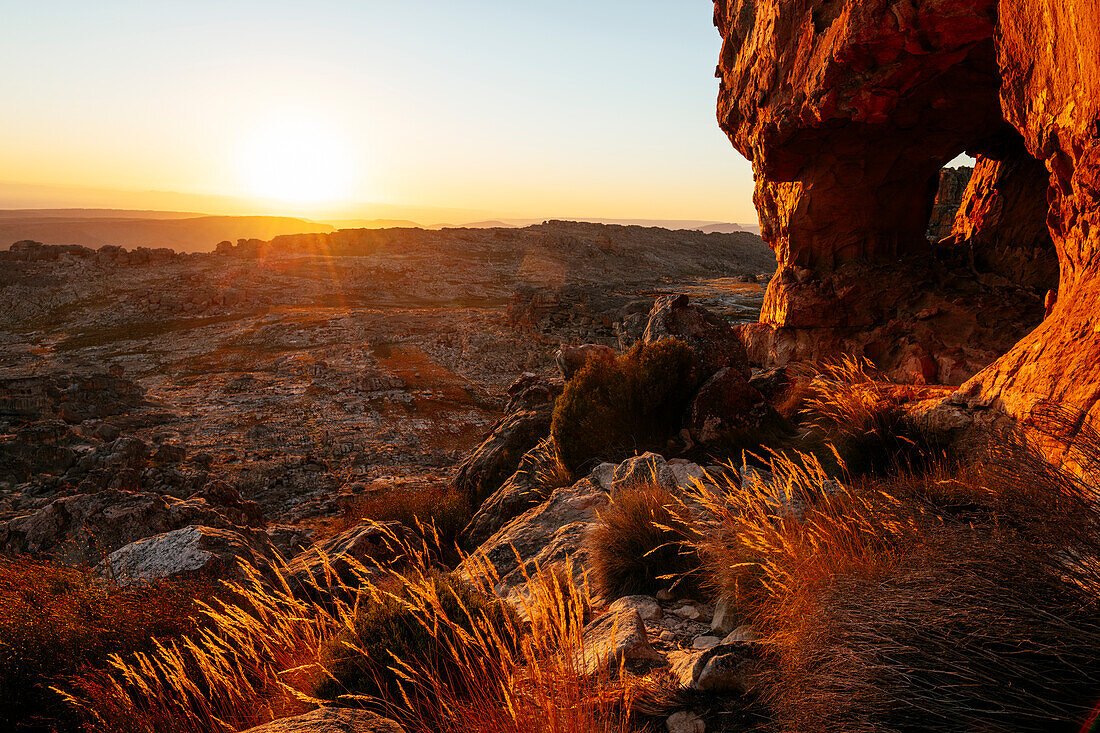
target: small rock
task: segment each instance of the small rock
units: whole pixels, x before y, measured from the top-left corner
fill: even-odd
[[[738,642],[731,644],[720,644],[702,653],[693,666],[691,688],[703,691],[713,691],[720,690],[747,693],[754,687],[756,677],[761,668],[762,649],[761,644]]]
[[[711,622],[711,630],[724,635],[730,633],[734,628],[735,620],[732,605],[729,599],[722,597],[716,605],[714,615]]]
[[[720,644],[722,640],[719,637],[706,635],[695,638],[691,645],[694,650],[704,651],[711,649]]]
[[[195,577],[245,579],[244,564],[264,571],[274,550],[263,533],[248,536],[229,530],[197,526],[189,526],[134,542],[116,550],[95,568],[100,575],[118,580],[124,584],[134,582]]]
[[[700,619],[704,616],[697,606],[686,604],[672,610],[672,613],[683,618],[695,621]]]
[[[638,613],[643,620],[652,622],[660,620],[662,613],[661,607],[656,599],[650,596],[642,595],[633,595],[620,598],[610,605],[609,610],[617,612],[632,609],[638,612]]]
[[[671,490],[675,490],[677,486],[676,476],[662,455],[650,452],[630,458],[622,462],[616,469],[613,476],[612,487],[613,492],[629,487],[652,482]]]
[[[680,711],[670,716],[666,721],[666,730],[670,733],[705,733],[706,729],[704,721],[698,716],[692,712],[688,711]]]
[[[663,657],[650,646],[646,629],[638,612],[633,607],[610,612],[586,625],[583,634],[584,658],[583,662],[585,674],[593,675],[606,668],[619,664],[623,659],[636,660],[663,661]]]

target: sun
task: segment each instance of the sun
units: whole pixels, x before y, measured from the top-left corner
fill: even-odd
[[[351,150],[334,131],[318,121],[286,118],[263,121],[245,138],[239,149],[239,171],[244,186],[251,196],[290,204],[318,204],[345,200],[350,196],[355,172]]]

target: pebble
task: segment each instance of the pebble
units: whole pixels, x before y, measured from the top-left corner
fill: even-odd
[[[691,711],[680,711],[670,716],[666,721],[666,730],[670,733],[705,733],[706,729],[706,725],[702,719]]]

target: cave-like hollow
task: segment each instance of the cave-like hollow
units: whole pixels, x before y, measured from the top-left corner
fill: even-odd
[[[813,3],[797,2],[778,6],[766,19],[767,28],[735,29],[744,12],[718,24],[725,34],[718,119],[737,147],[752,159],[757,181],[755,198],[764,236],[777,255],[778,270],[768,288],[760,323],[743,331],[754,361],[769,365],[826,358],[842,353],[866,357],[897,381],[960,385],[994,362],[1042,322],[1049,291],[1057,290],[1058,259],[1046,222],[1048,172],[1029,152],[1018,130],[1005,120],[1000,99],[1002,81],[993,32],[995,13],[970,17],[958,35],[938,37],[939,47],[931,46],[931,29],[912,30],[924,46],[921,56],[903,50],[913,39],[871,38],[856,32],[864,9],[853,3],[824,20]],[[939,222],[945,236],[932,243],[927,236],[944,165],[965,151],[976,159],[975,169],[949,222]],[[912,23],[964,22],[954,18],[915,18]],[[762,21],[757,2],[752,22]]]

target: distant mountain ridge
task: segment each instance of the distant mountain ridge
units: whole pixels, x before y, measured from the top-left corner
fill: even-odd
[[[442,223],[427,225],[414,220],[385,218],[315,221],[304,218],[258,215],[242,216],[149,210],[74,208],[70,209],[20,209],[0,210],[0,249],[20,240],[30,240],[53,245],[79,245],[95,249],[105,245],[116,245],[131,249],[139,247],[170,248],[178,252],[204,252],[214,250],[219,242],[246,239],[269,240],[279,236],[297,234],[325,234],[341,229],[370,229],[415,228],[429,230],[452,228],[478,229],[487,228],[521,228],[540,224],[553,219],[490,219],[456,224]],[[731,223],[684,220],[582,219],[573,220],[607,225],[636,226],[727,234],[743,232],[759,234],[759,226]]]
[[[333,226],[297,218],[265,216],[237,216],[177,215],[177,219],[163,216],[166,212],[82,212],[67,216],[47,211],[26,211],[22,212],[0,212],[0,247],[22,240],[31,240],[49,244],[67,245],[72,244],[95,248],[107,245],[116,245],[128,248],[145,247],[167,247],[179,252],[200,252],[213,250],[220,241],[255,238],[268,239],[281,235],[309,233],[326,233],[336,230]]]

